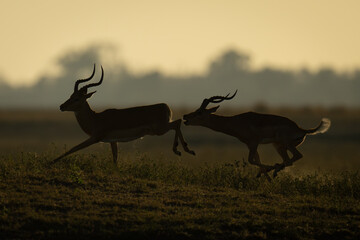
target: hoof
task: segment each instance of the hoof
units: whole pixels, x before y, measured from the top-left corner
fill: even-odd
[[[287,162],[284,162],[285,166],[292,166],[293,164],[293,162],[291,161]]]
[[[196,155],[194,151],[190,150],[189,149],[188,153],[194,155],[195,156]]]
[[[262,177],[261,176],[263,173],[266,178],[268,182],[271,182],[272,181],[269,175],[268,174],[269,168],[265,167],[261,167],[257,175],[256,174],[256,178]]]
[[[181,156],[181,152],[177,151],[174,151],[175,154],[179,156]]]
[[[273,182],[272,181],[268,174],[266,174],[266,178],[269,183]]]
[[[274,168],[275,166],[275,169],[273,175],[274,178],[277,176],[278,172],[284,169],[285,167],[285,165],[283,164],[275,164]]]

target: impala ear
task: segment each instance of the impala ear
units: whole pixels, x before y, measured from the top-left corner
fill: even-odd
[[[86,99],[91,97],[96,91],[92,92],[85,94]]]
[[[208,109],[209,112],[212,113],[216,112],[217,110],[220,106],[218,106]]]

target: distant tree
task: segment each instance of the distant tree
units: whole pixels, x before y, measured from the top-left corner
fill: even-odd
[[[39,77],[37,83],[29,87],[11,87],[0,74],[0,107],[57,107],[73,90],[73,82],[79,78],[87,77],[91,72],[92,65],[97,62],[97,70],[103,65],[105,72],[105,79],[103,84],[91,101],[94,106],[131,106],[139,104],[148,104],[156,102],[165,102],[177,106],[198,104],[199,99],[209,96],[226,94],[238,90],[237,98],[229,102],[227,106],[244,105],[252,105],[261,102],[269,106],[274,105],[280,106],[307,105],[340,106],[360,106],[360,70],[349,73],[338,73],[332,68],[323,68],[318,71],[310,71],[305,68],[299,71],[269,68],[271,67],[254,70],[250,68],[251,61],[248,54],[232,49],[227,50],[209,63],[207,72],[203,74],[180,76],[168,76],[157,69],[140,73],[131,71],[123,62],[107,61],[109,52],[113,55],[114,49],[105,44],[97,44],[80,49],[70,50],[61,55],[55,62],[60,69],[58,76],[44,75]],[[98,78],[99,71],[97,71],[95,78]]]
[[[226,79],[230,79],[238,75],[242,72],[246,72],[249,71],[250,63],[250,57],[246,54],[233,50],[229,50],[224,53],[217,59],[210,63],[209,68],[209,73],[208,73],[210,77],[225,77]]]

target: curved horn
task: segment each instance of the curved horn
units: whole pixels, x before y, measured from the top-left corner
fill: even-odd
[[[78,91],[78,87],[80,83],[86,82],[92,79],[95,73],[95,69],[96,65],[94,64],[93,72],[92,73],[90,77],[85,79],[80,79],[76,81],[74,88],[74,92]]]
[[[225,96],[214,96],[209,99],[208,98],[209,102],[213,103],[217,103],[221,102],[225,100],[231,100],[236,95],[238,90],[236,90],[234,94],[232,96],[228,97],[230,94],[230,93]]]
[[[214,96],[208,99],[204,99],[202,104],[200,108],[202,109],[206,108],[206,106],[210,103],[219,103],[225,100],[231,100],[236,95],[238,90],[236,90],[234,94],[232,96],[228,97],[230,94],[230,93],[225,96]]]
[[[88,88],[100,85],[102,83],[104,75],[104,71],[102,65],[101,67],[102,73],[100,81],[96,83],[89,84],[85,86],[84,85],[81,89],[87,90]]]

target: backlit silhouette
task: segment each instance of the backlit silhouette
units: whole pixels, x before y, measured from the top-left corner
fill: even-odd
[[[125,142],[134,140],[142,137],[146,135],[162,135],[171,130],[175,130],[175,137],[173,145],[173,150],[176,155],[182,155],[177,149],[179,139],[185,151],[191,154],[196,155],[193,151],[188,148],[180,129],[182,120],[171,121],[172,112],[166,103],[161,103],[152,105],[135,107],[123,109],[108,109],[99,113],[94,112],[90,107],[87,101],[96,91],[88,93],[89,88],[97,86],[101,84],[103,80],[104,74],[103,67],[100,82],[86,85],[79,89],[78,88],[80,84],[91,80],[95,73],[95,64],[92,75],[86,79],[81,79],[76,81],[73,93],[67,101],[60,106],[60,111],[73,111],[79,124],[82,129],[89,137],[88,139],[68,151],[53,161],[53,163],[70,154],[98,142],[108,142],[111,146],[114,164],[117,160],[117,142]]]
[[[233,116],[221,116],[213,114],[220,106],[207,109],[206,108],[209,103],[219,103],[225,100],[231,100],[236,94],[237,90],[231,97],[225,96],[214,96],[208,99],[204,99],[199,109],[183,116],[186,125],[203,126],[222,133],[235,137],[246,144],[249,149],[248,162],[254,165],[257,165],[260,169],[258,177],[263,173],[270,182],[271,178],[267,175],[269,171],[274,170],[273,176],[276,177],[277,173],[287,166],[291,166],[295,161],[302,158],[302,154],[296,149],[305,139],[306,135],[313,135],[326,132],[330,126],[330,119],[323,118],[318,127],[307,130],[300,128],[296,123],[285,117],[267,114],[263,114],[252,112],[248,112]],[[266,144],[271,142],[282,158],[283,163],[270,166],[262,164],[257,149],[260,144]],[[291,159],[288,154],[288,150],[292,155]]]

